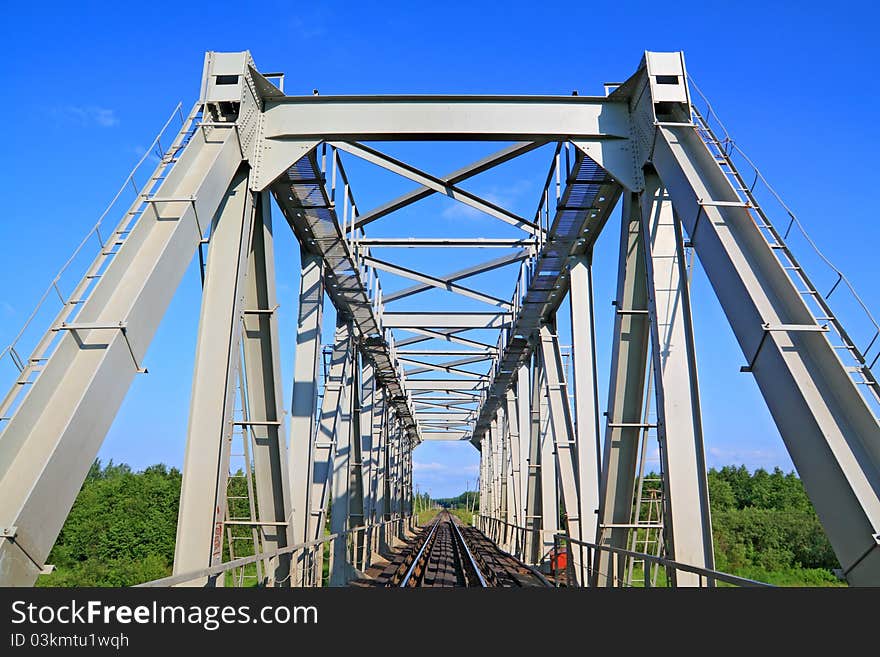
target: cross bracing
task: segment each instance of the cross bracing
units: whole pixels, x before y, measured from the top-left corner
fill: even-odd
[[[501,545],[536,563],[561,532],[570,540],[577,584],[600,586],[620,582],[618,555],[652,532],[655,556],[691,566],[670,576],[675,585],[700,585],[714,566],[687,263],[690,252],[698,257],[744,354],[744,371],[754,376],[851,584],[880,583],[880,390],[871,368],[877,362],[879,328],[870,315],[868,340],[854,337],[831,307],[835,289],[854,291],[841,272],[828,293],[820,293],[785,241],[798,220],[778,230],[756,196],[755,185],[736,165],[734,145],[694,107],[681,53],[647,53],[635,74],[605,96],[287,96],[245,53],[207,53],[200,99],[110,238],[95,229],[101,252],[59,312],[29,358],[23,358],[16,341],[6,352],[21,372],[0,406],[0,583],[31,584],[40,571],[101,442],[134,376],[143,373],[147,347],[191,258],[199,254],[203,289],[173,583],[222,584],[224,550],[238,525],[247,527],[265,585],[320,584],[323,531],[328,521],[333,540],[329,584],[343,584],[368,564],[372,550],[395,538],[411,515],[412,451],[423,440],[467,440],[481,452],[480,519]],[[273,240],[285,222],[302,248],[292,417],[286,422],[281,395]],[[608,404],[598,399],[592,258],[597,238],[622,205]],[[525,158],[542,160],[535,211],[523,212],[471,185],[477,177]],[[398,223],[389,233],[381,226],[440,197],[501,231],[477,236],[422,215],[435,232],[422,237]],[[491,143],[492,152],[451,172],[433,172],[398,154],[395,143]],[[352,169],[368,166],[409,186],[369,208],[364,205]],[[247,515],[240,518],[227,491],[235,441],[242,441],[248,476]],[[649,438],[660,446],[660,493],[644,504],[660,514],[641,518],[645,447]],[[562,346],[555,316],[567,297],[571,313],[571,349]],[[336,310],[333,344],[321,345],[325,296]]]

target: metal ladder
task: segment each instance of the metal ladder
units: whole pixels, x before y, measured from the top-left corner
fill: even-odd
[[[0,422],[10,420],[17,402],[22,399],[21,392],[34,383],[47,362],[64,326],[74,319],[107,268],[150,203],[150,194],[167,176],[193,134],[195,120],[201,112],[201,104],[196,103],[186,118],[182,116],[179,103],[150,146],[132,170],[107,208],[54,278],[21,329],[13,340],[0,354],[0,359],[8,355],[19,372],[15,382],[0,404]],[[53,292],[62,305],[47,330],[25,361],[18,351],[19,344],[26,332]],[[99,251],[70,295],[66,299],[59,286],[61,278],[93,237],[97,239]],[[135,198],[114,229],[106,238],[101,231],[102,223],[123,193],[130,186],[135,191]],[[139,189],[134,176],[151,153],[158,154],[159,162],[143,187]],[[161,138],[176,115],[180,118],[181,127],[167,150],[162,147]]]
[[[259,554],[262,550],[262,528],[259,524],[257,516],[251,443],[252,438],[243,383],[243,378],[240,373],[237,384],[237,398],[242,404],[235,414],[241,417],[240,423],[233,418],[232,443],[239,435],[242,453],[231,453],[226,484],[226,500],[225,527],[229,559],[233,560],[238,557]],[[237,568],[231,572],[234,586],[243,587],[247,579],[259,584],[264,581],[263,563],[258,561],[255,565],[255,571],[249,574],[247,565]],[[236,551],[236,545],[244,542],[250,546]],[[235,494],[243,491],[237,490],[244,481],[244,494]],[[236,467],[232,461],[236,458],[240,460]],[[243,361],[240,370],[244,371]],[[243,532],[247,527],[250,532]]]
[[[645,471],[648,454],[648,444],[652,437],[650,427],[656,424],[656,418],[652,419],[652,394],[653,369],[649,369],[644,407],[640,440],[639,467],[634,493],[634,501],[631,522],[632,526],[629,547],[630,551],[661,556],[664,550],[663,501],[663,458],[660,459],[659,474],[652,476],[646,475]],[[625,585],[630,587],[645,583],[645,578],[651,576],[651,585],[656,586],[659,568],[651,566],[646,560],[633,557],[628,560]],[[637,578],[636,566],[641,566],[642,578]],[[653,437],[661,450],[662,445]],[[651,484],[658,484],[659,488],[654,488]]]
[[[880,357],[880,350],[869,364],[865,356],[877,342],[880,332],[880,327],[873,319],[841,272],[816,249],[817,254],[826,262],[837,275],[837,280],[825,295],[819,292],[788,246],[785,241],[797,218],[788,210],[791,221],[784,235],[778,231],[762,208],[755,195],[755,187],[759,179],[763,179],[755,168],[755,181],[749,186],[733,162],[734,144],[729,135],[720,140],[706,119],[692,103],[691,107],[697,133],[706,145],[740,197],[747,203],[748,209],[765,240],[787,273],[789,278],[805,299],[807,306],[818,324],[831,324],[838,339],[831,343],[847,372],[858,377],[854,382],[867,388],[873,395],[876,402],[880,403],[880,384],[871,369]],[[875,332],[864,350],[860,350],[828,304],[828,300],[842,282],[851,289],[875,328]],[[844,353],[849,355],[851,364],[847,364]]]

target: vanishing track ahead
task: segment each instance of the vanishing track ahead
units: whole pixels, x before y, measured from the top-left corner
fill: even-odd
[[[379,579],[379,583],[385,586],[407,588],[430,587],[502,587],[549,586],[545,579],[533,570],[502,551],[478,530],[461,524],[457,518],[444,510],[414,538],[409,547],[385,569]]]

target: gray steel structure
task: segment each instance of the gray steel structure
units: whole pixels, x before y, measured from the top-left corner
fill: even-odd
[[[646,53],[635,75],[603,96],[289,96],[256,69],[249,53],[207,53],[199,102],[120,224],[29,359],[8,350],[22,371],[0,408],[0,585],[34,584],[102,441],[143,361],[152,337],[194,254],[208,247],[172,583],[223,585],[224,530],[238,523],[254,528],[255,550],[266,554],[263,584],[312,583],[314,552],[296,548],[321,542],[329,510],[334,543],[329,584],[343,585],[370,561],[355,529],[376,527],[381,546],[411,514],[412,450],[424,440],[467,440],[480,450],[480,514],[527,532],[503,532],[498,542],[534,563],[552,546],[557,528],[575,540],[575,560],[590,559],[579,545],[603,545],[580,585],[603,586],[615,578],[609,554],[627,550],[634,528],[640,440],[654,431],[662,454],[663,558],[694,567],[669,574],[676,586],[694,586],[711,580],[695,574],[714,567],[686,252],[692,249],[702,264],[777,425],[849,581],[856,585],[880,585],[880,427],[875,410],[880,391],[864,350],[858,349],[776,231],[707,121],[693,106],[682,53]],[[369,237],[366,226],[434,194],[440,194],[523,231],[519,239]],[[596,240],[621,198],[623,209],[609,399],[603,414],[598,395],[591,260]],[[273,198],[302,249],[291,418],[284,421],[272,239],[280,222],[270,214]],[[536,214],[521,216],[463,188],[463,181],[543,147],[555,150]],[[366,141],[513,141],[494,154],[442,177],[383,153]],[[359,208],[341,161],[344,153],[417,183],[417,189],[367,212]],[[387,248],[508,250],[509,254],[439,277],[380,257]],[[236,426],[251,440],[254,488],[251,519],[235,520],[228,510],[230,451]],[[390,304],[435,288],[485,304],[491,310],[396,312]],[[505,266],[515,270],[512,296],[503,298],[472,287],[467,279]],[[322,384],[321,335],[325,295],[336,308],[336,334]],[[556,329],[556,311],[568,294],[572,329],[571,372]],[[379,271],[412,280],[412,287],[383,293]],[[657,421],[646,420],[646,400],[652,402]],[[496,332],[494,344],[471,332]]]

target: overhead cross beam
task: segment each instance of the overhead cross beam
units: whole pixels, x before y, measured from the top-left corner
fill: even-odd
[[[523,249],[507,255],[468,267],[438,278],[445,283],[449,283],[490,271],[514,263],[523,261],[530,257],[530,249]],[[430,289],[434,286],[425,283],[391,293],[383,298],[386,304]]]
[[[461,169],[444,176],[440,181],[446,185],[454,185],[493,168],[544,145],[546,141],[535,141],[533,142],[519,142],[490,155]],[[438,192],[434,187],[422,186],[360,216],[354,224],[353,229],[359,229],[380,218],[430,196]]]
[[[509,302],[455,283],[426,274],[398,265],[369,256],[363,256],[362,261],[380,270],[401,276],[433,287],[451,292],[482,302],[510,310],[513,305]]]
[[[539,226],[501,207],[470,192],[448,183],[417,168],[362,144],[342,142],[328,142],[333,146],[427,187],[448,197],[532,234],[537,234],[542,232]]]

